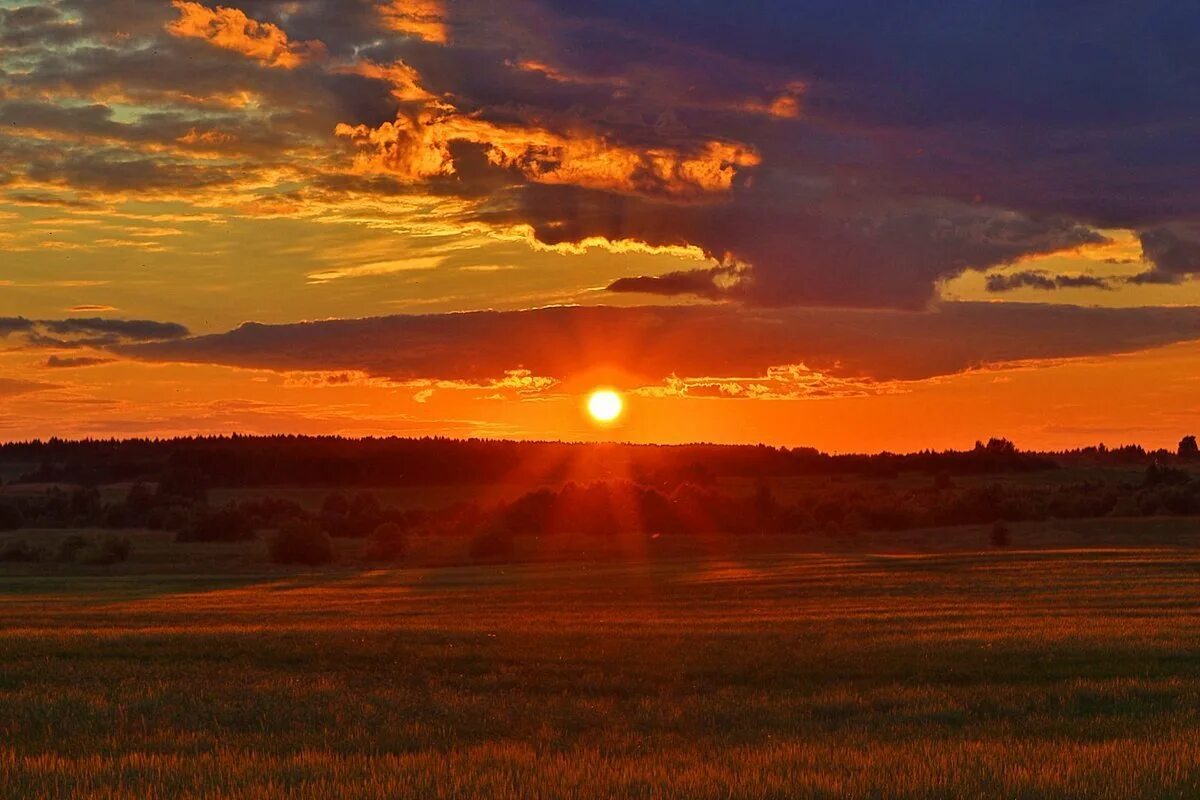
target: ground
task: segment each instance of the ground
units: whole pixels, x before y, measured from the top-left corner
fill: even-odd
[[[179,546],[154,533],[136,535],[134,561],[112,568],[9,565],[0,576],[0,791],[11,797],[143,798],[758,798],[1180,798],[1200,796],[1200,521],[1160,519],[1014,525],[1009,549],[988,549],[983,527],[858,536],[849,540],[661,542],[595,549],[567,562],[536,543],[524,553],[534,564],[442,567],[435,547],[400,569],[368,570],[345,548],[340,566],[308,573],[264,567],[260,544]]]

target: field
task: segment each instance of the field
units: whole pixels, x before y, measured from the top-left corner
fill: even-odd
[[[352,553],[335,569],[304,573],[263,568],[258,544],[176,546],[155,533],[137,536],[134,561],[113,568],[8,565],[0,579],[0,792],[10,797],[723,798],[1197,797],[1200,790],[1200,526],[1190,519],[1014,525],[1012,548],[988,551],[982,528],[866,535],[852,541],[664,543],[658,551],[490,567],[415,566],[382,572],[352,567]]]

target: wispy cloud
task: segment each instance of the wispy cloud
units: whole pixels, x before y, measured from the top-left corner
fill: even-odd
[[[338,268],[309,273],[307,277],[309,282],[315,284],[329,283],[334,281],[353,278],[376,277],[407,272],[418,272],[436,269],[445,262],[446,256],[433,256],[390,261],[384,261],[350,267]]]

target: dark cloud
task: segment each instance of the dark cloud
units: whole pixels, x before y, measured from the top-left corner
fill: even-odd
[[[1172,282],[1180,278],[1200,273],[1200,225],[1172,225],[1142,231],[1140,235],[1144,258],[1152,264],[1160,282]],[[1151,282],[1157,282],[1152,278],[1145,278]]]
[[[47,5],[30,5],[14,8],[0,9],[0,47],[23,48],[32,46],[57,45],[69,42],[77,36],[72,25],[64,19],[57,9]]]
[[[637,0],[465,0],[395,4],[396,15],[436,18],[439,35],[388,23],[377,0],[228,0],[255,24],[269,24],[294,62],[286,65],[194,36],[171,35],[179,8],[136,0],[64,0],[56,7],[4,10],[12,41],[3,116],[32,130],[105,138],[102,145],[39,142],[0,145],[0,154],[30,182],[105,194],[197,192],[236,185],[250,173],[288,174],[274,190],[290,201],[337,201],[338,192],[393,196],[407,189],[457,195],[477,205],[466,221],[528,227],[543,243],[575,243],[593,237],[701,247],[713,264],[695,273],[624,280],[613,290],[723,297],[762,307],[793,304],[914,309],[930,303],[938,279],[1099,241],[1098,227],[1139,228],[1155,270],[1141,281],[1172,282],[1194,273],[1184,231],[1200,217],[1200,6],[1168,0],[1022,3],[995,1],[919,5],[872,0],[674,0],[650,4]],[[112,96],[146,111],[133,120],[109,110]],[[377,161],[373,175],[348,164],[355,153]],[[204,147],[238,159],[187,158]],[[334,141],[339,123],[363,132]],[[711,280],[736,266],[740,281]],[[68,35],[70,47],[42,44]]]
[[[818,211],[804,203],[793,204],[738,192],[726,203],[683,205],[559,186],[532,185],[495,199],[483,218],[500,222],[530,224],[539,239],[555,245],[594,237],[631,238],[659,246],[696,244],[714,259],[752,266],[745,280],[720,288],[719,294],[759,305],[807,304],[864,307],[920,308],[932,299],[935,280],[970,268],[983,269],[1033,255],[1105,241],[1096,231],[1065,219],[1033,218],[1018,213],[941,201],[894,204],[851,195]],[[702,286],[706,272],[674,281]],[[654,288],[648,281],[641,288]]]
[[[177,339],[187,336],[189,332],[186,327],[177,323],[145,320],[130,320],[95,318],[72,318],[72,319],[40,321],[39,325],[50,333],[58,335],[87,335],[91,334],[112,335],[128,341],[148,341]]]
[[[915,306],[927,300],[933,280],[969,268],[984,268],[1095,239],[1091,225],[1122,227],[1200,215],[1199,88],[1194,31],[1200,30],[1200,9],[1169,3],[1080,5],[1069,2],[1023,5],[995,2],[914,7],[867,0],[811,2],[710,0],[695,4],[547,0],[557,68],[590,80],[620,75],[633,81],[621,103],[626,124],[641,131],[664,131],[656,116],[669,111],[692,135],[721,135],[752,143],[764,161],[728,201],[705,208],[664,209],[626,198],[595,198],[560,187],[525,187],[509,196],[512,219],[526,221],[548,242],[603,235],[698,243],[719,261],[728,252],[755,268],[754,301]],[[804,85],[798,118],[765,123],[745,112],[749,96],[765,97],[796,80]],[[472,86],[493,99],[502,90]],[[727,113],[740,95],[742,114]]]
[[[659,276],[642,276],[622,278],[615,281],[607,287],[607,291],[618,293],[639,293],[663,295],[690,295],[710,299],[721,299],[727,296],[732,286],[736,285],[740,278],[738,269],[729,267],[716,267],[712,269],[674,272]]]
[[[16,334],[26,347],[73,350],[115,347],[124,344],[182,339],[190,334],[188,328],[178,323],[156,321],[89,318],[75,318],[59,320],[33,320],[18,318],[0,318],[0,338]],[[82,366],[86,358],[58,359],[52,356],[46,366]]]
[[[0,338],[15,333],[25,333],[33,330],[35,323],[30,320],[20,317],[10,318],[0,317]]]
[[[1115,288],[1113,281],[1101,277],[1083,274],[1077,275],[1054,275],[1037,271],[1022,271],[1015,273],[989,275],[986,279],[986,288],[988,292],[1001,293],[1023,288],[1029,288],[1048,291],[1065,288],[1092,288],[1110,290]]]
[[[62,159],[33,162],[26,173],[31,179],[53,183],[65,183],[75,188],[106,193],[118,193],[149,190],[161,190],[175,193],[233,183],[240,176],[238,171],[223,167],[181,162],[175,159],[147,156],[131,157],[121,151],[104,148],[86,152],[73,153]]]
[[[206,363],[277,370],[357,371],[395,380],[432,379],[487,381],[516,369],[567,381],[611,370],[613,378],[629,385],[656,384],[670,377],[757,377],[773,366],[799,364],[840,377],[863,377],[877,380],[926,378],[998,363],[1108,354],[1200,339],[1200,309],[1176,308],[1111,309],[1019,304],[947,303],[931,311],[917,312],[803,308],[752,310],[731,305],[678,307],[559,307],[525,311],[403,316],[272,325],[249,323],[226,333],[114,348],[118,354],[143,360]]]
[[[110,363],[115,359],[100,357],[89,357],[85,356],[77,357],[65,357],[53,355],[47,359],[44,366],[51,369],[81,368],[95,366]]]

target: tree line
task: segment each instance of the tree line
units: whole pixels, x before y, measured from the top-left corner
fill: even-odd
[[[385,506],[369,491],[329,493],[319,509],[310,510],[291,500],[262,495],[219,506],[209,504],[205,490],[172,483],[134,484],[123,499],[105,502],[97,488],[58,488],[0,501],[0,530],[28,528],[130,528],[172,531],[180,542],[242,541],[269,536],[271,558],[280,563],[320,564],[334,558],[333,538],[366,539],[366,558],[390,563],[404,558],[411,537],[432,536],[468,537],[471,555],[480,561],[512,558],[518,538],[525,536],[738,536],[760,534],[851,536],[862,530],[892,531],[959,525],[1075,518],[1200,515],[1200,482],[1183,465],[1153,461],[1139,474],[1119,480],[1076,480],[1056,484],[957,478],[944,471],[916,483],[865,479],[837,479],[800,483],[782,499],[765,479],[752,492],[735,493],[712,483],[645,484],[629,480],[573,482],[536,488],[512,500],[493,503],[465,501],[438,508],[399,509]],[[1006,543],[1007,529],[996,527],[993,542]]]
[[[832,455],[808,448],[698,444],[672,446],[430,438],[238,437],[69,441],[54,439],[0,445],[0,463],[14,465],[16,483],[66,483],[92,486],[118,482],[140,481],[210,488],[282,487],[372,487],[494,483],[532,474],[539,481],[627,479],[648,485],[704,483],[718,477],[765,477],[799,475],[859,475],[887,477],[911,471],[958,475],[1024,472],[1056,469],[1057,460],[1047,455],[1019,451],[1009,440],[995,438],[964,451],[928,451],[910,454]]]

